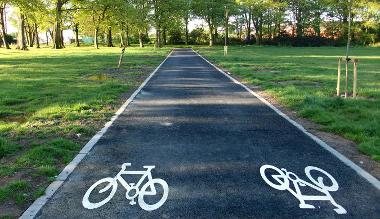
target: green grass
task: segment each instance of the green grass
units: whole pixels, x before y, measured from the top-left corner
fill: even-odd
[[[121,103],[121,95],[133,91],[164,58],[169,51],[169,47],[156,50],[150,47],[141,49],[132,47],[126,49],[122,70],[116,70],[121,48],[101,48],[97,51],[91,47],[69,47],[61,50],[55,50],[48,48],[36,49],[32,48],[28,51],[21,51],[0,49],[0,186],[0,205],[10,202],[20,206],[20,210],[25,210],[28,204],[43,193],[44,189],[48,184],[77,153],[89,138],[109,120]],[[8,216],[7,212],[3,212],[0,216]]]
[[[229,48],[229,56],[223,57],[223,47],[198,47],[200,52],[211,60],[240,78],[245,82],[259,86],[274,97],[282,104],[297,112],[299,116],[309,119],[322,125],[323,130],[341,135],[356,142],[360,151],[370,156],[380,162],[380,48],[352,48],[351,55],[359,59],[358,70],[358,99],[344,99],[335,97],[336,93],[337,63],[337,57],[345,55],[345,48],[322,47],[318,48],[265,47],[247,46],[234,46]],[[342,64],[342,80],[341,89],[344,88],[344,69]],[[352,86],[352,72],[350,72],[350,91]]]
[[[3,187],[0,188],[0,202],[5,201],[10,199],[14,200],[17,204],[23,204],[27,200],[28,194],[27,192],[30,187],[29,183],[27,181],[23,180],[16,180],[18,181],[13,181],[9,183]]]

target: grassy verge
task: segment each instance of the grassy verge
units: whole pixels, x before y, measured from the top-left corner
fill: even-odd
[[[371,156],[375,160],[380,161],[380,48],[352,48],[351,55],[359,59],[358,72],[358,99],[344,99],[335,97],[336,92],[337,64],[337,58],[345,54],[345,48],[322,47],[318,48],[298,48],[276,47],[234,46],[229,48],[229,56],[223,57],[223,47],[198,47],[199,51],[211,60],[246,82],[256,85],[273,96],[282,104],[297,112],[299,116],[309,119],[322,125],[323,130],[341,135],[358,143],[358,148],[361,152]],[[352,72],[350,72],[350,88],[352,85]],[[343,81],[341,87],[344,88]]]
[[[33,49],[25,52],[21,51],[0,49],[0,212],[0,217],[16,217],[35,199],[43,194],[45,188],[89,139],[110,118],[121,103],[121,95],[133,91],[165,57],[169,50],[167,48],[156,50],[149,48],[127,48],[122,69],[118,71],[114,69],[118,63],[120,48],[103,48],[96,50],[90,47],[77,48],[69,47],[62,50],[54,50],[49,48]]]

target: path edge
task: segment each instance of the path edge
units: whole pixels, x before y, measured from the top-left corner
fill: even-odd
[[[365,179],[376,188],[380,191],[380,181],[369,173],[339,152],[316,136],[306,130],[303,126],[292,119],[284,113],[270,103],[264,98],[237,80],[227,73],[222,70],[218,67],[205,58],[196,51],[192,49],[196,54],[212,66],[217,70],[235,83],[241,86],[246,90],[257,98],[290,123],[312,139],[319,145],[337,158],[347,166],[354,170],[356,173]]]
[[[116,112],[109,121],[105,123],[104,127],[93,136],[85,145],[81,150],[74,158],[62,171],[57,177],[55,181],[50,184],[46,189],[44,195],[35,200],[23,214],[18,218],[23,219],[28,219],[35,218],[42,208],[50,199],[74,170],[79,164],[82,160],[91,150],[103,135],[107,132],[108,128],[112,126],[113,122],[124,112],[129,105],[145,86],[156,73],[159,69],[167,60],[170,57],[174,50],[172,49],[166,57],[155,69],[142,83],[134,92],[123,104]]]

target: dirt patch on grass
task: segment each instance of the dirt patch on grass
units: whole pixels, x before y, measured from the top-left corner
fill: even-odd
[[[123,69],[124,68],[119,69],[115,68],[103,69],[100,73],[91,75],[84,76],[89,80],[94,81],[103,81],[115,79],[121,80],[127,82],[132,82],[130,81],[137,82],[141,82],[155,69],[152,67],[147,67],[138,66],[134,67],[130,67]]]
[[[23,123],[27,121],[27,118],[23,115],[10,115],[12,116],[8,116],[1,118],[3,117],[0,117],[0,121],[11,122]]]

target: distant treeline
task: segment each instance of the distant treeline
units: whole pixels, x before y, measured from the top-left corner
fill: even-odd
[[[41,34],[48,40],[44,42],[57,49],[64,48],[63,35],[63,30],[70,29],[76,34],[72,41],[77,46],[81,46],[81,39],[90,37],[95,49],[102,43],[110,47],[118,43],[123,47],[137,42],[141,47],[148,43],[159,47],[166,44],[207,44],[211,46],[224,43],[224,38],[227,34],[229,43],[242,44],[301,46],[337,46],[344,45],[347,39],[349,23],[351,23],[351,36],[353,44],[362,45],[376,44],[380,42],[380,4],[378,0],[95,0],[0,0],[0,27],[1,45],[6,48],[11,43],[17,43],[17,49],[26,49],[33,46],[39,47]],[[18,28],[17,36],[11,37],[7,34],[6,25],[7,21]],[[202,27],[189,31],[189,22],[195,19],[200,19],[205,23]],[[12,6],[13,14],[7,17],[5,11]]]

